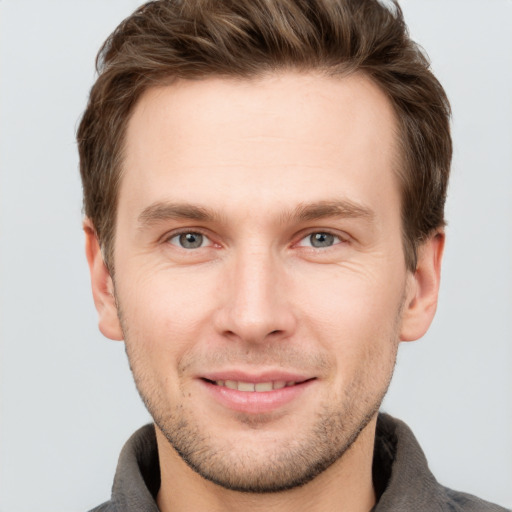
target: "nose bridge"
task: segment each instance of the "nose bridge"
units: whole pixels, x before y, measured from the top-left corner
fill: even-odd
[[[294,324],[294,320],[290,305],[282,286],[284,278],[282,261],[271,249],[260,244],[240,249],[233,257],[230,267],[229,287],[222,315],[222,329],[224,333],[228,333],[246,341],[259,342],[266,340],[270,335],[274,337],[278,335],[285,336],[291,334]]]

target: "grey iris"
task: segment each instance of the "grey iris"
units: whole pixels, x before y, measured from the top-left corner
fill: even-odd
[[[180,245],[184,248],[189,249],[193,249],[201,247],[203,240],[203,235],[199,233],[187,233],[179,235],[179,239]]]
[[[312,246],[316,248],[327,247],[331,247],[334,243],[334,235],[327,233],[323,233],[315,233],[310,236],[310,241]]]

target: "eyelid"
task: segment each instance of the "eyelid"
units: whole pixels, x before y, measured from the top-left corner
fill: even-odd
[[[212,236],[203,229],[194,227],[187,227],[183,228],[178,228],[167,233],[163,235],[159,240],[164,243],[168,243],[180,249],[185,249],[176,244],[171,243],[171,239],[179,236],[185,234],[199,234],[209,241],[207,245],[199,248],[210,247],[220,245],[213,241]]]
[[[324,248],[316,248],[309,245],[309,248],[316,250],[324,250],[333,247],[342,243],[350,243],[351,238],[348,234],[332,229],[325,229],[319,228],[313,229],[309,228],[306,230],[302,230],[295,238],[296,241],[291,246],[308,247],[305,245],[300,245],[301,242],[315,233],[323,233],[331,235],[337,238],[339,242],[334,243],[333,246],[328,246]],[[171,239],[184,234],[191,233],[199,233],[209,241],[208,245],[204,247],[221,246],[218,242],[214,241],[214,238],[209,230],[192,226],[190,227],[180,227],[165,233],[159,240],[161,243],[170,243]],[[170,244],[176,247],[181,248],[175,244]]]
[[[297,241],[292,245],[300,247],[308,247],[315,250],[324,250],[329,249],[338,245],[345,243],[349,243],[350,239],[349,235],[340,232],[332,229],[317,229],[309,229],[300,233],[297,237]],[[322,248],[317,248],[309,245],[301,245],[301,241],[302,242],[309,237],[314,234],[319,234],[319,233],[332,235],[340,241],[336,242],[331,246],[327,246]]]

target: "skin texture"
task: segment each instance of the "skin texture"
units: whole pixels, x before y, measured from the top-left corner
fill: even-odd
[[[105,267],[91,223],[85,220],[87,252],[101,331],[109,338],[124,340],[137,387],[156,423],[162,478],[158,501],[161,511],[178,510],[369,510],[375,499],[370,478],[376,414],[392,375],[399,340],[415,340],[426,332],[435,312],[444,235],[437,232],[420,247],[418,269],[414,274],[406,270],[402,246],[399,193],[395,170],[400,161],[395,150],[396,122],[393,110],[384,94],[365,77],[357,75],[341,78],[289,72],[246,81],[212,78],[149,89],[136,106],[128,126],[124,166],[120,190],[114,254],[115,284]],[[204,380],[214,375],[235,375],[237,380],[276,380],[283,374],[307,381],[283,402],[269,408],[259,402],[239,407],[223,400],[215,386]],[[186,234],[198,247],[185,248]],[[319,237],[325,246],[313,247]]]

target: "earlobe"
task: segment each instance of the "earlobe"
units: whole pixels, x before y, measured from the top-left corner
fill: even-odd
[[[410,273],[403,313],[400,334],[400,341],[413,341],[422,337],[427,331],[434,317],[436,311],[439,291],[442,257],[444,248],[445,236],[444,232],[438,231],[426,240],[418,249],[418,261],[415,273]]]
[[[111,276],[105,264],[96,233],[91,221],[86,218],[83,223],[83,227],[86,239],[86,255],[89,267],[91,279],[91,284],[94,302],[99,316],[99,328],[103,335],[113,340],[122,340],[123,336],[117,312],[117,306],[115,301],[113,284]]]

